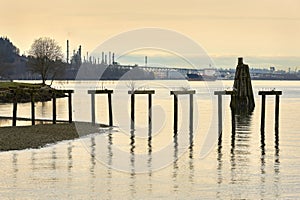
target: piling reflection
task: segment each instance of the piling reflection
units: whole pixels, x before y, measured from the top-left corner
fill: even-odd
[[[131,198],[135,198],[136,188],[136,181],[135,164],[135,130],[132,128],[130,132],[130,168],[131,166],[130,181],[131,179],[130,186]],[[131,127],[133,126],[134,128],[134,121],[131,125]]]
[[[153,186],[152,183],[152,124],[151,120],[149,120],[148,135],[148,158],[147,163],[148,171],[148,175],[149,183],[148,190],[151,194]]]
[[[280,156],[279,139],[279,130],[277,129],[275,129],[275,147],[274,164],[274,182],[276,186],[277,187],[280,182]],[[276,190],[275,196],[277,200],[280,196],[280,190],[278,187]]]
[[[68,173],[70,173],[72,168],[73,168],[73,158],[72,154],[73,148],[72,142],[69,142],[68,145],[67,151],[68,163],[67,170],[68,168]]]
[[[111,167],[113,163],[113,153],[112,149],[113,141],[112,133],[110,130],[108,133],[108,140],[107,151],[108,149],[107,160],[108,165],[107,170],[107,191],[106,189],[107,194],[109,197],[109,199],[112,199],[112,185],[111,181],[113,176],[112,175],[112,171]]]
[[[231,183],[234,184],[241,182],[249,181],[247,176],[244,176],[250,173],[247,173],[249,165],[248,166],[249,161],[250,151],[249,152],[250,146],[251,130],[250,128],[252,119],[252,115],[250,114],[248,115],[236,115],[234,119],[235,119],[235,123],[236,127],[232,129],[231,148]],[[242,174],[238,173],[239,171],[243,171],[243,173]]]
[[[18,154],[14,153],[12,155],[12,161],[13,167],[12,165],[13,169],[13,186],[16,187],[17,178],[18,170],[19,172],[18,165],[18,158],[17,160]]]
[[[91,177],[90,178],[90,183],[91,187],[89,188],[90,190],[90,194],[93,194],[95,191],[95,186],[96,176],[95,172],[96,160],[96,146],[95,137],[93,136],[91,137],[90,150],[90,169],[89,169]],[[94,197],[90,196],[90,200],[91,199]]]
[[[53,170],[56,170],[56,159],[57,161],[56,149],[54,146],[52,149],[52,154],[51,152],[52,159],[51,166]]]
[[[68,162],[67,166],[68,178],[68,187],[70,187],[70,183],[71,183],[73,178],[72,174],[73,162],[73,156],[72,154],[73,150],[73,146],[72,142],[68,142],[67,151],[67,156]]]
[[[193,128],[190,128],[190,129],[189,136],[189,173],[190,171],[189,176],[189,181],[192,185],[194,182],[194,141]],[[192,120],[190,120],[190,123],[192,123]],[[193,125],[191,124],[190,124],[190,127]]]
[[[218,177],[217,181],[218,185],[221,185],[222,183],[223,178],[222,175],[222,163],[223,165],[222,156],[223,156],[222,149],[222,135],[220,135],[218,139],[217,157],[217,169]]]
[[[278,175],[280,172],[280,160],[279,155],[280,151],[279,144],[279,131],[277,128],[275,131],[275,154],[274,169],[275,174]]]
[[[174,128],[174,132],[173,139],[174,144],[173,165],[173,171],[172,175],[173,183],[173,191],[176,192],[178,191],[178,186],[179,188],[177,178],[178,172],[177,174],[178,168],[178,162],[177,164],[178,160],[178,137],[177,128]]]
[[[90,157],[91,155],[90,160],[91,164],[90,168],[90,172],[93,177],[95,176],[95,169],[96,161],[96,157],[95,153],[96,149],[95,137],[93,135],[91,138],[90,153]]]
[[[33,151],[31,153],[31,166],[33,173],[35,171],[36,167],[36,160],[35,155],[36,157],[36,153],[37,152]]]

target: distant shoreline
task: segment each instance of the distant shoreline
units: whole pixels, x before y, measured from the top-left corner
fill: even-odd
[[[52,144],[61,141],[66,140],[70,140],[78,138],[84,133],[86,135],[99,132],[99,127],[104,125],[97,126],[99,125],[93,126],[92,127],[91,123],[80,122],[76,122],[76,126],[75,123],[48,124],[42,124],[31,126],[2,127],[0,129],[0,154],[2,150],[3,151],[17,150],[30,149],[28,148],[34,149],[43,147],[48,144]]]

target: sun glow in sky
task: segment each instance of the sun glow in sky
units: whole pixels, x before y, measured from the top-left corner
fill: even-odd
[[[41,1],[35,0],[20,1],[14,0],[1,0],[0,25],[0,36],[6,36],[19,48],[21,53],[27,53],[34,39],[45,36],[53,38],[66,50],[66,40],[70,39],[70,50],[77,49],[80,44],[83,52],[92,51],[100,44],[109,38],[120,33],[143,27],[155,27],[173,30],[185,35],[201,45],[220,67],[226,66],[232,61],[232,66],[236,65],[235,57],[243,55],[250,64],[266,67],[273,65],[281,67],[293,67],[300,66],[300,41],[299,37],[300,29],[300,0],[287,0],[283,1],[275,0],[200,0],[174,1],[166,0],[162,1],[154,0],[130,0],[122,1],[112,0],[108,1],[100,0],[73,1],[69,0],[45,0]]]

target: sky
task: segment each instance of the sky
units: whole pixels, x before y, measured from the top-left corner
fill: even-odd
[[[83,52],[91,52],[99,45],[114,36],[127,31],[147,27],[154,27],[176,31],[190,38],[200,45],[214,61],[218,67],[235,67],[237,58],[241,55],[250,66],[267,68],[274,66],[281,68],[300,68],[300,41],[299,37],[300,29],[300,0],[187,0],[183,1],[171,0],[160,1],[156,0],[109,0],[87,0],[83,1],[75,0],[28,0],[24,1],[10,0],[0,0],[1,5],[0,20],[0,36],[6,36],[19,48],[21,53],[27,53],[34,40],[40,37],[52,37],[62,46],[64,53],[66,49],[66,39],[70,41],[70,50],[77,49],[80,44]]]

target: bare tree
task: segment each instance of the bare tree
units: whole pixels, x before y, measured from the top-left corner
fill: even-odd
[[[42,37],[40,38],[35,40],[32,45],[30,50],[29,51],[29,58],[28,63],[30,71],[31,71],[40,75],[43,83],[44,85],[46,80],[50,79],[53,81],[56,77],[64,72],[64,63],[62,62],[63,56],[61,48],[54,39],[53,39],[46,37]]]

